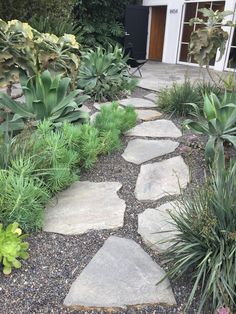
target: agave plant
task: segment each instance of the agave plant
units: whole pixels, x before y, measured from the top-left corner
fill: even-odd
[[[78,77],[78,87],[84,89],[86,93],[90,95],[99,101],[107,99],[112,101],[123,93],[130,91],[136,86],[137,81],[129,77],[127,70],[128,69],[127,60],[128,56],[124,58],[122,49],[117,46],[113,49],[111,45],[107,51],[100,47],[98,47],[94,50],[90,50],[82,54],[82,59]]]
[[[13,130],[18,130],[23,128],[25,123],[30,123],[34,125],[37,125],[39,121],[42,121],[46,119],[50,120],[53,124],[60,125],[65,120],[72,122],[78,121],[80,119],[84,119],[87,117],[87,113],[83,113],[78,109],[83,105],[81,104],[90,97],[85,95],[80,95],[81,91],[77,90],[67,93],[71,79],[69,78],[62,78],[62,76],[58,74],[53,78],[49,71],[47,70],[41,74],[29,79],[23,73],[20,79],[22,88],[25,98],[25,103],[21,104],[13,100],[7,95],[3,93],[0,93],[0,107],[1,109],[0,114],[4,119],[6,115],[6,111],[10,111],[12,114],[12,118],[9,124],[9,128]],[[6,121],[0,125],[0,130],[4,130],[6,127]]]
[[[3,266],[3,273],[7,275],[11,273],[13,267],[16,268],[20,268],[21,264],[18,258],[26,259],[30,256],[27,252],[28,248],[28,243],[21,241],[28,235],[21,235],[22,233],[21,229],[19,227],[18,223],[9,224],[5,231],[2,224],[0,224],[0,262]]]
[[[236,104],[232,103],[227,103],[227,95],[226,93],[222,101],[213,93],[209,95],[205,95],[204,99],[204,103],[203,112],[204,116],[202,117],[200,113],[199,108],[196,104],[190,104],[194,109],[194,116],[200,121],[194,121],[189,119],[184,122],[184,125],[194,131],[195,133],[207,135],[209,137],[206,145],[205,152],[206,159],[210,164],[214,159],[215,153],[217,149],[222,148],[224,143],[227,142],[231,143],[232,145],[236,147]]]

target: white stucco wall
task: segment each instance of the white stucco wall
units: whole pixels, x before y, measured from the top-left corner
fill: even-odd
[[[183,8],[186,1],[184,0],[143,0],[143,5],[150,7],[160,5],[167,5],[167,11],[166,24],[164,45],[163,58],[163,62],[168,63],[177,63],[178,59],[178,53],[181,27],[182,15]],[[228,55],[229,51],[229,47],[226,48],[225,54],[221,61],[216,63],[214,68],[218,70],[224,70],[226,66],[226,62]],[[226,0],[225,10],[235,11],[236,0]],[[225,29],[232,35],[232,31],[229,27]],[[203,2],[207,0],[196,0],[196,2]],[[151,19],[151,13],[148,18]],[[147,42],[149,46],[149,37]]]

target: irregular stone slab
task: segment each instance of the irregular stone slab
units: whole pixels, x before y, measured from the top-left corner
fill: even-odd
[[[95,121],[96,117],[99,113],[100,112],[96,112],[90,116],[90,122],[93,124]]]
[[[177,233],[177,231],[171,222],[171,218],[169,214],[169,211],[175,212],[179,210],[179,209],[175,202],[170,202],[164,204],[160,206],[155,209],[151,208],[147,209],[142,213],[138,215],[138,232],[141,236],[144,242],[148,245],[153,249],[162,252],[169,248],[172,242],[162,242],[175,237]]]
[[[136,243],[132,240],[111,236],[105,242],[103,246],[97,253],[91,261],[85,268],[72,285],[64,301],[64,305],[76,308],[125,308],[131,305],[161,304],[174,305],[176,302],[169,282],[166,278],[161,284],[156,285],[165,275],[164,270],[152,260],[150,256]]]
[[[181,136],[182,136],[182,134],[180,130],[176,127],[172,121],[168,120],[156,120],[158,121],[154,121],[144,122],[136,126],[127,132],[126,133],[127,136],[133,136],[148,137],[173,138],[177,138]]]
[[[113,103],[112,102],[98,103],[97,102],[92,105],[98,110],[101,110],[101,107],[104,106],[109,106]]]
[[[139,200],[157,200],[165,196],[171,195],[180,194],[180,188],[185,188],[189,181],[189,171],[188,167],[181,156],[177,156],[160,162],[157,162],[152,164],[142,165],[137,181],[135,191],[136,198]]]
[[[169,140],[152,140],[136,139],[129,142],[127,147],[122,155],[122,156],[126,161],[131,162],[135,164],[140,164],[147,161],[157,157],[159,157],[172,152],[178,147],[179,143]]]
[[[157,94],[153,93],[150,93],[146,95],[143,97],[147,99],[150,100],[155,103],[157,100]]]
[[[85,105],[81,105],[83,106],[79,109],[81,110],[88,113],[92,110],[90,109]]]
[[[147,121],[154,120],[160,118],[162,115],[163,114],[155,110],[136,110],[137,116],[138,114],[138,119],[140,120]]]
[[[97,183],[85,181],[83,182],[76,182],[68,189],[58,194],[55,201],[55,205],[47,208],[45,216],[44,231],[66,234],[81,234],[89,231],[90,230],[111,229],[115,229],[123,226],[123,221],[125,209],[125,201],[118,197],[117,192],[123,186],[117,182],[99,182]]]
[[[136,108],[154,108],[157,106],[151,101],[146,99],[140,98],[129,98],[121,100],[118,101],[120,105],[125,106],[132,106]]]

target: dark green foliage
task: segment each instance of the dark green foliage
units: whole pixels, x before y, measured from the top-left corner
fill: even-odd
[[[193,109],[190,103],[196,104],[199,108],[201,113],[203,109],[204,97],[206,93],[208,94],[212,92],[216,94],[217,96],[221,96],[223,93],[221,89],[210,83],[203,82],[199,82],[193,85],[189,80],[185,80],[184,84],[178,84],[174,83],[172,87],[163,89],[160,93],[158,99],[158,105],[164,112],[169,113],[180,116],[186,116],[192,113]]]
[[[196,91],[193,87],[189,80],[186,80],[182,85],[174,83],[172,87],[163,89],[160,93],[158,99],[158,105],[164,112],[171,113],[177,115],[184,116],[190,113],[192,109],[189,105],[188,103],[199,103],[201,99]]]
[[[77,6],[75,10],[75,15],[77,15],[79,25],[84,29],[84,37],[85,39],[82,43],[92,48],[98,45],[105,47],[109,44],[113,44],[117,41],[117,37],[124,37],[124,28],[123,26],[126,6],[130,4],[136,4],[142,1],[130,0],[124,0],[116,1],[104,0],[89,0],[91,1],[77,0]]]
[[[105,100],[112,100],[132,91],[136,87],[137,81],[129,77],[128,71],[127,58],[123,56],[123,50],[117,46],[113,47],[110,46],[107,51],[98,46],[95,50],[90,50],[84,53],[83,52],[78,78],[78,87],[84,90],[85,93],[91,96],[96,100],[100,101]]]
[[[195,190],[191,196],[185,196],[179,204],[180,209],[178,213],[171,213],[174,225],[177,229],[178,233],[171,241],[172,245],[166,253],[167,261],[172,263],[168,275],[177,280],[182,274],[188,274],[194,281],[194,285],[187,304],[186,313],[188,313],[188,309],[198,288],[200,289],[200,299],[198,313],[208,313],[204,309],[207,304],[209,313],[214,313],[215,309],[223,305],[229,306],[233,314],[236,310],[236,234],[236,165],[234,160],[226,171],[223,165],[223,155],[221,155],[221,161],[213,173],[211,180],[204,186]]]
[[[70,17],[75,4],[76,0],[61,1],[55,0],[22,0],[18,1],[10,0],[1,0],[0,5],[0,18],[4,20],[18,19],[22,21],[28,21],[31,17],[36,15],[41,17],[46,18],[50,15],[50,17],[68,18]]]
[[[202,96],[202,100],[201,102],[203,106],[203,99],[206,94],[208,95],[212,93],[213,93],[218,97],[219,97],[223,96],[224,92],[220,87],[216,85],[209,82],[198,82],[197,84],[193,86],[199,96]]]

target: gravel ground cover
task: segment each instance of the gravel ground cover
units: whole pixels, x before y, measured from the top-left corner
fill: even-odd
[[[72,283],[83,269],[102,246],[105,240],[111,235],[115,235],[135,240],[156,262],[161,263],[162,257],[145,245],[137,232],[138,214],[143,212],[147,208],[153,208],[168,201],[175,199],[175,197],[166,197],[154,202],[138,202],[134,195],[135,184],[141,167],[127,162],[120,156],[131,138],[122,137],[123,146],[121,150],[109,156],[102,156],[92,169],[81,174],[81,180],[87,180],[95,182],[108,181],[117,181],[122,183],[122,188],[119,192],[119,196],[126,201],[126,210],[123,228],[116,231],[94,231],[78,236],[70,236],[41,232],[30,235],[28,240],[30,245],[30,260],[24,261],[21,270],[16,270],[9,276],[0,275],[0,313],[4,314],[17,313],[95,313],[107,313],[102,310],[88,310],[82,309],[76,311],[63,307],[62,303]],[[119,314],[131,314],[135,313],[146,314],[159,314],[182,313],[191,288],[190,278],[183,278],[177,282],[171,282],[177,302],[177,306],[173,308],[158,306],[131,307],[125,310],[118,310],[113,312]],[[183,148],[187,145],[188,133],[179,139],[181,145],[175,152],[152,160],[152,162],[163,160],[178,155],[184,151],[183,156],[191,171],[191,184],[190,188],[202,183],[204,178],[204,149],[198,147],[186,152]],[[138,88],[132,96],[141,97],[150,92]],[[194,314],[197,302],[197,298],[188,314]],[[173,122],[180,127],[182,120],[173,118]],[[204,138],[200,138],[200,142],[204,142]],[[91,103],[86,104],[91,108]]]

